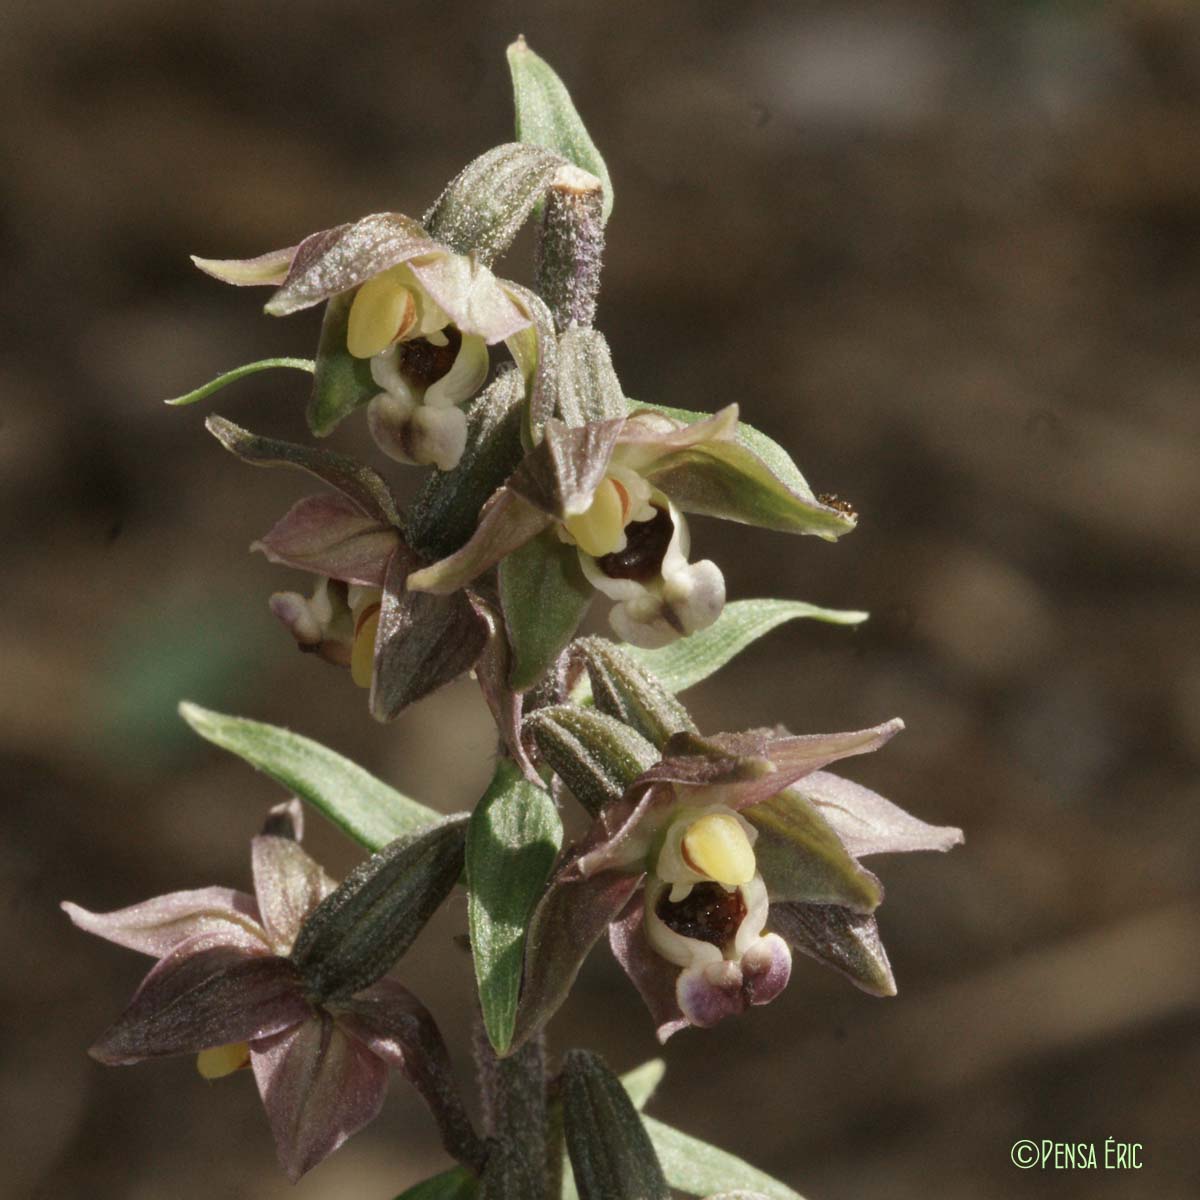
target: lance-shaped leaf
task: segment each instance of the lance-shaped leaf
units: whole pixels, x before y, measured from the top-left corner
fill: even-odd
[[[472,161],[451,181],[426,215],[423,222],[433,235],[450,248],[462,254],[472,253],[489,265],[506,250],[554,178],[566,164],[560,155],[542,147],[516,142],[497,146]]]
[[[561,334],[558,343],[558,410],[565,424],[573,427],[596,421],[608,421],[625,416],[627,405],[619,381],[612,365],[610,352],[603,334],[589,328],[572,328]]]
[[[712,625],[660,649],[648,650],[633,646],[622,646],[623,653],[638,662],[667,689],[677,693],[693,686],[714,673],[752,643],[784,623],[798,619],[812,619],[840,625],[857,625],[869,617],[865,612],[824,608],[798,601],[763,599],[730,602]]]
[[[350,996],[372,984],[392,969],[454,886],[463,868],[467,816],[451,816],[421,833],[400,838],[359,866],[311,915],[298,935],[291,957],[312,994],[327,999]]]
[[[474,1200],[479,1191],[479,1180],[473,1174],[461,1167],[456,1167],[414,1185],[395,1198],[395,1200]]]
[[[618,801],[632,782],[656,762],[658,755],[654,746],[633,729],[605,714],[571,705],[559,705],[536,710],[525,722],[526,733],[532,737],[540,754],[586,809],[595,817],[607,806]]]
[[[520,372],[510,369],[502,371],[488,388],[472,401],[467,411],[468,425],[466,448],[458,465],[450,471],[431,473],[408,513],[408,539],[414,551],[427,560],[442,558],[460,549],[472,536],[480,517],[480,509],[518,464],[522,456],[521,433],[523,398]]]
[[[505,1054],[511,1044],[520,989],[526,933],[534,908],[544,889],[562,842],[562,824],[555,804],[546,791],[524,779],[515,763],[502,759],[490,786],[471,816],[466,845],[466,863],[469,894],[468,914],[470,937],[484,1026],[497,1053]]]
[[[613,191],[607,167],[589,135],[561,79],[546,62],[531,50],[521,37],[508,47],[507,56],[513,84],[516,115],[516,133],[519,141],[551,149],[598,178],[603,186],[603,218],[606,222],[613,207]]]
[[[572,650],[586,666],[593,700],[598,710],[635,729],[656,746],[661,746],[673,735],[680,732],[699,732],[686,709],[626,648],[600,637],[590,637],[577,640]]]
[[[545,423],[556,412],[558,387],[557,336],[554,319],[543,298],[526,287],[507,281],[504,285],[509,294],[525,311],[531,322],[529,326],[510,337],[506,343],[525,381],[529,443],[534,446],[542,439]]]
[[[349,315],[354,293],[348,292],[331,297],[324,313],[315,363],[313,386],[306,414],[309,428],[316,437],[328,436],[344,418],[368,401],[381,390],[371,375],[370,361],[350,354],[348,347]]]
[[[576,548],[561,541],[552,530],[548,530],[502,559],[499,569],[500,598],[512,654],[510,685],[515,691],[525,691],[538,681],[572,639],[595,594],[582,572]]]
[[[241,758],[322,812],[328,819],[369,850],[376,851],[401,836],[434,826],[444,815],[403,795],[348,759],[310,739],[276,726],[212,711],[184,701],[179,706],[180,715],[201,737]]]
[[[381,721],[392,720],[406,707],[472,668],[487,644],[488,630],[464,593],[442,596],[410,592],[404,587],[412,564],[408,557],[398,553],[391,559],[385,579],[376,638],[370,701],[371,714]]]
[[[717,1193],[748,1188],[770,1200],[804,1200],[798,1193],[735,1156],[650,1117],[644,1117],[643,1122],[668,1182],[672,1187],[694,1196],[702,1197]]]
[[[395,498],[387,485],[377,473],[347,457],[327,450],[300,445],[256,435],[219,416],[210,416],[205,423],[208,430],[227,449],[245,462],[259,466],[292,466],[306,471],[336,489],[349,499],[365,514],[398,528],[403,525]]]
[[[619,1081],[597,1056],[582,1050],[572,1050],[564,1058],[561,1087],[566,1140],[576,1184],[582,1200],[670,1200],[670,1191],[642,1120]]]
[[[875,917],[834,905],[773,903],[770,910],[770,924],[793,948],[833,968],[865,992],[878,997],[895,996],[896,987],[889,961],[881,940]]]
[[[877,854],[917,851],[946,851],[963,842],[963,832],[958,828],[929,825],[864,786],[824,771],[807,776],[795,789],[805,800],[812,804],[833,829],[849,853],[857,857]]]
[[[250,375],[270,369],[281,368],[293,369],[313,373],[316,365],[313,360],[290,357],[275,357],[243,365],[223,373],[207,383],[180,396],[168,399],[164,403],[170,406],[185,406],[203,400],[229,385]]]

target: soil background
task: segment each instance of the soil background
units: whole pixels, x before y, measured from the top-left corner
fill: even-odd
[[[667,1045],[668,1077],[650,1112],[740,1153],[814,1200],[1194,1197],[1200,1193],[1196,1079],[1200,1076],[1198,539],[1200,418],[1200,9],[1194,3],[689,3],[684,0],[471,4],[6,0],[0,56],[0,260],[0,518],[5,556],[0,602],[0,955],[0,1193],[43,1200],[389,1197],[445,1164],[425,1112],[397,1079],[382,1118],[293,1190],[283,1181],[249,1076],[203,1085],[189,1061],[106,1071],[83,1053],[136,986],[146,962],[75,932],[56,906],[64,896],[104,910],[178,887],[248,883],[247,843],[276,787],[192,736],[174,713],[181,697],[300,729],[446,812],[472,805],[489,775],[490,723],[470,681],[451,686],[386,728],[373,723],[349,677],[296,652],[265,606],[268,593],[305,582],[245,550],[305,489],[287,473],[247,471],[203,433],[207,410],[278,436],[303,437],[304,381],[289,372],[258,376],[188,411],[159,403],[242,361],[313,351],[319,315],[265,318],[259,293],[226,289],[193,270],[186,255],[252,255],[373,210],[421,212],[465,161],[512,134],[504,46],[520,31],[566,78],[614,177],[616,197],[599,317],[629,395],[706,410],[729,404],[789,447],[815,487],[853,501],[861,526],[837,546],[694,520],[694,550],[722,564],[732,597],[789,596],[873,613],[859,631],[802,622],[777,631],[688,697],[705,730],[783,722],[798,732],[856,728],[902,714],[909,731],[849,772],[929,820],[963,826],[968,842],[952,854],[875,861],[889,892],[879,917],[901,992],[876,1001],[806,960],[779,1001],[710,1033],[686,1032]],[[601,947],[553,1029],[553,1046],[592,1045],[622,1070],[660,1053],[638,997]],[[471,1022],[471,965],[453,941],[466,916],[460,897],[426,931],[400,971],[462,1048]],[[1018,1170],[1008,1156],[1017,1138],[1096,1143],[1142,1142],[1141,1172]],[[341,874],[358,855],[315,818],[309,843]],[[359,420],[331,439],[338,448],[373,456]],[[500,267],[528,279],[528,237]]]

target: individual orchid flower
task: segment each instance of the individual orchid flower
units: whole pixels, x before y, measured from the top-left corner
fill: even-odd
[[[62,905],[78,928],[157,959],[126,1010],[89,1052],[106,1065],[123,1065],[171,1055],[193,1054],[202,1077],[213,1080],[250,1066],[269,1119],[282,1167],[294,1182],[379,1114],[391,1066],[401,1071],[418,1088],[438,1120],[445,1141],[469,1156],[478,1144],[453,1083],[446,1049],[431,1015],[409,991],[392,979],[381,979],[352,996],[322,998],[290,955],[306,921],[336,885],[301,847],[302,814],[297,800],[273,808],[261,834],[252,840],[253,895],[218,887],[171,893],[108,914],[92,913],[68,901]]]
[[[785,736],[762,732],[701,737],[685,733],[670,738],[659,761],[636,778],[621,798],[601,811],[592,829],[552,882],[530,926],[519,1033],[527,1037],[559,1006],[591,945],[607,928],[613,952],[648,1004],[662,1041],[689,1025],[704,1027],[777,997],[790,978],[792,949],[822,958],[877,995],[895,991],[871,913],[883,896],[878,880],[858,863],[856,855],[900,850],[947,849],[962,839],[958,829],[929,827],[868,790],[822,770],[836,759],[877,750],[904,726],[897,719],[863,731],[827,735]],[[543,710],[531,723],[552,719],[554,710]],[[568,936],[555,932],[555,926],[568,925]]]
[[[488,627],[464,594],[442,597],[410,593],[405,586],[408,574],[422,564],[408,545],[396,500],[381,476],[349,459],[331,452],[258,437],[219,417],[211,417],[207,427],[228,450],[255,465],[291,465],[303,468],[337,490],[300,499],[275,526],[251,546],[273,562],[316,574],[318,580],[310,598],[289,590],[272,595],[270,608],[292,634],[300,648],[351,670],[353,682],[370,691],[370,711],[381,720],[391,719],[407,705],[471,668],[488,641]]]
[[[738,407],[732,404],[713,416],[690,423],[645,408],[628,416],[568,426],[556,420],[546,422],[545,436],[483,508],[475,535],[455,553],[409,576],[409,589],[441,593],[452,592],[536,538],[549,535],[577,548],[582,573],[591,586],[616,602],[610,614],[610,624],[624,640],[650,649],[709,626],[724,608],[725,586],[721,570],[710,560],[689,563],[690,538],[684,512],[693,512],[789,532],[808,532],[832,539],[854,527],[854,518],[815,499],[801,480],[778,473],[739,438]]]
[[[295,246],[243,260],[192,259],[200,269],[228,284],[278,286],[264,308],[270,315],[283,316],[328,301],[315,368],[314,401],[309,414],[315,433],[326,434],[350,411],[365,401],[370,432],[383,452],[398,462],[434,465],[445,472],[458,463],[466,444],[467,420],[461,406],[478,392],[489,374],[489,346],[507,340],[518,363],[527,364],[531,351],[524,333],[532,325],[529,307],[518,286],[501,282],[476,255],[456,253],[410,217],[395,213],[381,213],[310,235]]]

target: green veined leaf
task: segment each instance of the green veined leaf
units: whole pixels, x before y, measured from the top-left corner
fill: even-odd
[[[583,1200],[670,1200],[670,1191],[643,1122],[620,1082],[594,1053],[575,1049],[565,1056],[561,1083],[565,1135],[576,1185]]]
[[[478,1193],[479,1183],[476,1177],[463,1167],[456,1167],[414,1185],[395,1198],[395,1200],[472,1200]]]
[[[653,1059],[620,1076],[620,1081],[638,1112],[642,1111],[654,1093],[665,1074],[666,1066],[663,1059]],[[578,1193],[569,1159],[564,1150],[563,1159],[563,1200],[579,1200]]]
[[[554,530],[549,530],[507,555],[499,565],[499,589],[512,655],[509,684],[515,691],[525,691],[540,679],[574,635],[593,598],[594,591],[582,573],[576,548],[561,541]]]
[[[705,1197],[714,1193],[750,1190],[772,1200],[804,1200],[798,1193],[735,1156],[688,1135],[652,1118],[644,1117],[643,1122],[670,1185],[691,1195]]]
[[[321,811],[330,820],[371,851],[379,850],[397,837],[427,828],[440,821],[444,815],[401,794],[346,758],[312,740],[276,726],[214,712],[185,701],[178,706],[181,716],[200,736],[243,759]]]
[[[512,761],[503,760],[472,816],[467,837],[466,862],[469,897],[468,914],[471,943],[484,1024],[496,1052],[504,1055],[511,1043],[520,989],[526,931],[534,908],[543,891],[562,842],[563,830],[558,811],[548,792],[526,780]]]
[[[577,111],[563,82],[550,66],[529,48],[522,37],[508,47],[507,56],[513,83],[516,115],[516,134],[519,141],[550,149],[600,179],[603,185],[603,218],[606,223],[613,207],[612,183],[606,166]]]
[[[730,602],[713,625],[660,649],[648,650],[632,646],[621,646],[624,652],[635,659],[672,692],[682,691],[705,679],[758,639],[788,621],[806,618],[840,625],[855,625],[869,619],[866,612],[825,608],[799,601],[761,599]]]
[[[243,365],[222,374],[205,384],[183,395],[163,401],[170,406],[186,406],[204,399],[231,384],[247,376],[266,370],[276,368],[288,368],[313,373],[316,365],[313,360],[288,357],[279,357],[266,359]]]

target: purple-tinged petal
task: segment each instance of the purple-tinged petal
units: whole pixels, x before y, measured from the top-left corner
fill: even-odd
[[[359,507],[344,495],[335,493],[308,497],[301,500],[261,539],[252,544],[251,549],[263,552],[270,561],[350,583],[371,587],[382,587],[388,561],[401,543],[398,531],[392,526],[363,513]]]
[[[279,1161],[290,1181],[295,1182],[378,1114],[387,1090],[386,1064],[355,1038],[342,1031],[329,1013],[319,1012],[296,1026],[251,1043],[251,1063],[276,1144]]]
[[[690,1025],[679,1006],[675,988],[681,969],[655,952],[647,940],[644,929],[644,900],[639,896],[632,901],[624,914],[609,925],[609,942],[614,955],[644,1000],[655,1023],[658,1040],[664,1044],[674,1033]]]
[[[220,260],[191,256],[194,265],[204,272],[221,281],[236,286],[279,285],[284,279],[299,247],[294,246],[269,252],[252,258]]]
[[[840,758],[871,752],[879,748],[904,727],[898,718],[863,730],[842,733],[776,737],[763,732],[720,734],[700,740],[689,734],[677,735],[668,742],[663,761],[642,778],[676,782],[688,786],[721,788],[721,802],[737,809],[760,803],[805,776]],[[679,746],[712,746],[708,763],[676,761]]]
[[[618,440],[622,448],[621,461],[637,469],[648,466],[656,460],[669,454],[714,442],[732,442],[735,438],[739,415],[738,404],[730,404],[708,418],[689,424],[676,421],[650,410],[639,410],[625,421]]]
[[[344,1031],[358,1039],[375,1055],[404,1074],[425,1100],[438,1126],[444,1147],[458,1160],[480,1170],[486,1158],[486,1149],[474,1130],[458,1092],[445,1043],[431,1014],[412,993],[395,981],[384,979],[338,1006],[337,1021]]]
[[[872,995],[886,997],[896,995],[896,985],[874,916],[856,913],[841,906],[788,903],[775,903],[770,907],[770,924],[797,950],[833,968],[861,989]]]
[[[311,236],[299,245],[283,284],[267,303],[266,312],[279,317],[313,305],[355,287],[391,267],[407,261],[421,285],[463,333],[478,334],[491,345],[528,326],[530,320],[504,290],[489,269],[469,256],[455,254],[431,237],[418,222],[400,213],[371,214],[352,224]]]
[[[478,526],[468,542],[452,554],[410,575],[406,583],[410,590],[443,594],[454,592],[473,580],[507,555],[533,538],[551,523],[551,517],[506,487],[501,487],[486,503],[480,514]]]
[[[559,519],[584,512],[591,503],[597,487],[605,477],[620,433],[625,421],[621,418],[568,427],[556,418],[547,421],[543,440],[527,456],[506,485],[513,491],[548,515]]]
[[[780,994],[789,981],[791,969],[791,952],[784,939],[774,934],[764,934],[751,944],[742,956],[741,963],[744,993],[749,1004],[755,1006],[767,1004]]]
[[[687,968],[679,974],[676,990],[678,1004],[688,1023],[701,1028],[711,1028],[727,1017],[737,1015],[745,1011],[747,1000],[744,992],[742,971],[736,962],[722,961]]]
[[[88,1053],[107,1065],[122,1065],[149,1058],[188,1053],[267,1036],[304,1020],[312,1011],[302,992],[298,973],[289,961],[266,953],[259,940],[247,936],[244,946],[233,946],[219,935],[201,935],[179,945],[150,971],[125,1011]]]
[[[835,831],[849,852],[856,857],[875,854],[930,850],[944,852],[964,841],[963,832],[955,827],[929,825],[868,788],[823,770],[809,775],[796,787],[818,810]]]
[[[252,867],[258,906],[274,952],[280,956],[289,954],[303,921],[337,885],[294,839],[286,837],[261,835],[252,839]]]
[[[642,875],[607,871],[585,878],[579,872],[577,864],[571,863],[559,871],[536,908],[527,933],[524,978],[512,1048],[516,1049],[546,1023],[566,998],[588,952],[610,924],[621,913],[642,881]]]
[[[376,639],[370,701],[371,714],[381,721],[393,720],[403,709],[472,668],[487,644],[488,628],[463,592],[446,596],[410,591],[405,588],[413,559],[399,551],[389,564],[385,579]]]
[[[116,944],[161,959],[181,943],[201,934],[213,937],[226,935],[231,945],[242,945],[247,937],[255,939],[264,950],[268,945],[254,897],[228,888],[212,887],[171,893],[109,913],[94,913],[66,900],[60,905],[76,926]]]
[[[469,591],[468,598],[475,612],[484,623],[488,633],[487,643],[476,665],[476,674],[481,690],[508,752],[530,782],[542,787],[542,781],[528,754],[521,732],[524,697],[522,693],[513,690],[508,683],[511,655],[506,631],[502,617],[483,597]]]

